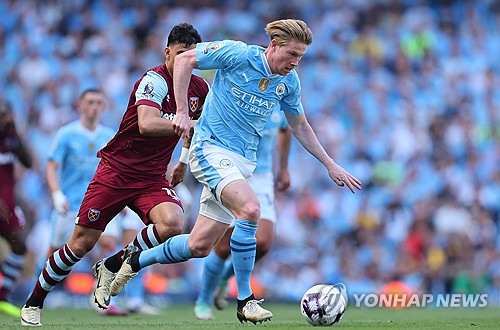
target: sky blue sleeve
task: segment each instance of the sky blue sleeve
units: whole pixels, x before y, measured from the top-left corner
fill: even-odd
[[[301,102],[301,90],[300,81],[296,72],[293,71],[290,75],[291,82],[288,87],[286,95],[283,98],[280,103],[281,109],[285,112],[289,114],[295,115],[297,116],[304,113],[303,106]]]
[[[198,43],[196,46],[196,59],[198,68],[202,70],[227,68],[233,65],[237,62],[239,57],[247,52],[247,45],[240,41],[225,40],[219,41]]]
[[[58,132],[57,132],[48,155],[48,160],[56,162],[60,164],[63,160],[65,156],[66,150],[67,139],[66,138],[66,134],[64,134],[64,130],[59,129]]]
[[[157,105],[157,109],[161,109],[163,100],[167,95],[168,91],[168,87],[166,82],[164,78],[156,72],[152,71],[148,71],[146,75],[142,79],[137,89],[135,94],[136,100],[136,105],[144,104],[147,105]],[[153,101],[153,104],[149,103]]]

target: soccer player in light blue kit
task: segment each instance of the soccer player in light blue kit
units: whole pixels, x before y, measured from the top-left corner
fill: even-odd
[[[257,243],[255,261],[259,260],[269,251],[274,239],[276,217],[275,200],[274,195],[275,189],[282,192],[290,186],[290,177],[288,169],[288,159],[291,137],[286,118],[278,105],[273,111],[262,133],[262,138],[257,149],[257,165],[252,176],[247,180],[257,196],[260,206],[260,216],[258,228],[256,234]],[[226,260],[230,255],[230,240],[234,225],[234,220],[230,227],[221,240],[214,248],[212,252],[205,259],[200,291],[195,306],[194,311],[196,318],[203,320],[215,319],[211,306],[213,302],[218,309],[224,309],[228,303],[228,280],[235,273],[231,259]],[[278,152],[277,173],[275,178],[273,171],[273,151],[276,139]]]
[[[237,316],[240,321],[263,322],[271,319],[274,314],[260,306],[261,300],[255,299],[250,286],[250,279],[254,266],[256,247],[255,235],[260,214],[258,198],[246,179],[252,175],[256,165],[256,151],[264,128],[273,108],[279,104],[288,121],[291,131],[302,145],[325,166],[331,179],[339,186],[346,186],[354,193],[355,189],[361,189],[361,182],[333,161],[320,144],[314,132],[306,119],[301,102],[301,94],[299,78],[295,70],[312,40],[312,32],[302,20],[286,19],[268,23],[265,30],[271,39],[267,48],[230,40],[197,44],[196,49],[180,54],[176,60],[174,70],[174,94],[177,101],[177,112],[173,119],[174,132],[184,138],[188,136],[190,126],[187,93],[190,75],[193,69],[217,69],[212,88],[207,97],[202,115],[195,126],[195,133],[189,153],[191,172],[203,186],[199,215],[191,234],[173,236],[157,247],[128,255],[111,286],[117,292],[142,268],[155,263],[167,264],[185,261],[194,257],[205,257],[224,234],[232,220],[236,219],[230,245],[238,292]]]

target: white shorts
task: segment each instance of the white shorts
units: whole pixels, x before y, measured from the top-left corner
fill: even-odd
[[[190,167],[193,175],[203,186],[200,202],[200,214],[223,223],[230,224],[235,217],[220,201],[220,196],[223,188],[233,181],[242,179],[246,179],[251,176],[255,168],[256,164],[243,157],[233,152],[205,141],[198,141],[191,146],[189,154]]]
[[[69,240],[73,233],[75,224],[75,220],[77,216],[78,211],[67,212],[66,215],[61,215],[54,210],[51,214],[51,231],[50,246],[59,248],[65,245]],[[120,238],[121,228],[121,219],[118,218],[120,217],[116,217],[107,224],[105,231],[101,234],[111,236],[116,238]]]
[[[274,194],[274,177],[272,173],[257,173],[248,179],[248,182],[256,194],[258,198],[260,205],[260,219],[264,219],[276,223],[275,195]]]
[[[276,212],[274,194],[274,177],[272,173],[258,173],[247,179],[248,182],[256,194],[260,205],[260,219],[270,220],[274,225],[276,222]],[[234,227],[234,220],[230,226],[230,227]]]

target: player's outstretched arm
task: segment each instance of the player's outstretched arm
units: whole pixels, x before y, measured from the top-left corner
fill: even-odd
[[[355,193],[355,189],[361,190],[361,181],[357,179],[336,163],[333,160],[326,152],[319,142],[313,130],[309,124],[304,114],[301,114],[297,116],[286,114],[287,119],[291,130],[294,135],[309,153],[310,153],[325,165],[331,178],[337,185],[342,187],[345,185],[349,188],[352,193]]]
[[[193,69],[197,67],[196,58],[196,50],[192,49],[176,56],[174,67],[173,79],[174,93],[177,108],[176,113],[172,121],[175,133],[179,135],[182,138],[187,138],[190,130],[190,124],[188,106],[188,89]]]

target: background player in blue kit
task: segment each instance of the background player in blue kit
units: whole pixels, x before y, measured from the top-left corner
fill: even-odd
[[[252,176],[247,180],[257,196],[260,204],[260,216],[258,228],[256,234],[257,243],[256,248],[256,261],[260,260],[270,249],[274,239],[275,225],[277,216],[274,201],[274,190],[285,191],[290,185],[290,177],[288,169],[288,157],[290,148],[291,136],[285,116],[279,107],[275,107],[262,133],[262,137],[257,150],[257,165]],[[228,281],[234,273],[234,269],[231,259],[226,260],[230,254],[230,239],[234,226],[233,222],[221,240],[214,248],[210,255],[205,258],[201,286],[194,310],[196,318],[204,320],[215,319],[211,306],[213,301],[217,309],[224,309],[228,303]],[[276,166],[277,174],[275,178],[273,171],[273,152],[277,136],[278,161]]]
[[[292,132],[302,145],[325,166],[331,179],[339,186],[346,186],[354,193],[355,189],[361,189],[361,182],[333,161],[320,144],[305,116],[301,101],[300,81],[295,70],[312,41],[312,32],[302,20],[287,19],[270,22],[265,29],[271,40],[267,48],[230,40],[197,44],[196,48],[179,55],[174,67],[174,92],[177,102],[177,112],[173,119],[174,132],[184,138],[188,136],[190,126],[188,101],[186,97],[192,69],[217,69],[212,88],[207,97],[202,115],[195,126],[195,132],[189,154],[191,172],[203,186],[199,216],[191,234],[171,237],[164,243],[152,249],[129,254],[111,285],[111,291],[119,292],[131,277],[142,268],[155,263],[167,264],[185,261],[190,258],[207,256],[226,231],[230,223],[236,218],[230,245],[238,292],[237,316],[240,321],[263,322],[271,319],[273,314],[260,306],[261,300],[256,300],[250,286],[250,277],[254,267],[256,244],[255,235],[260,214],[260,206],[256,195],[246,180],[254,171],[256,164],[256,149],[262,137],[262,132],[274,107],[280,105],[286,116]]]
[[[78,103],[78,110],[81,114],[79,119],[60,128],[56,134],[52,147],[49,153],[46,171],[46,180],[51,193],[54,209],[51,218],[52,226],[49,251],[42,261],[43,262],[68,241],[74,230],[76,216],[88,185],[92,178],[100,160],[96,155],[98,150],[105,146],[114,135],[114,130],[100,124],[100,116],[106,108],[106,97],[100,89],[88,89],[81,93]],[[107,255],[113,253],[117,245],[117,240],[121,230],[121,223],[115,219],[106,228],[99,240],[100,253]],[[112,315],[126,315],[114,304],[106,313]],[[45,266],[42,262],[38,275]]]

